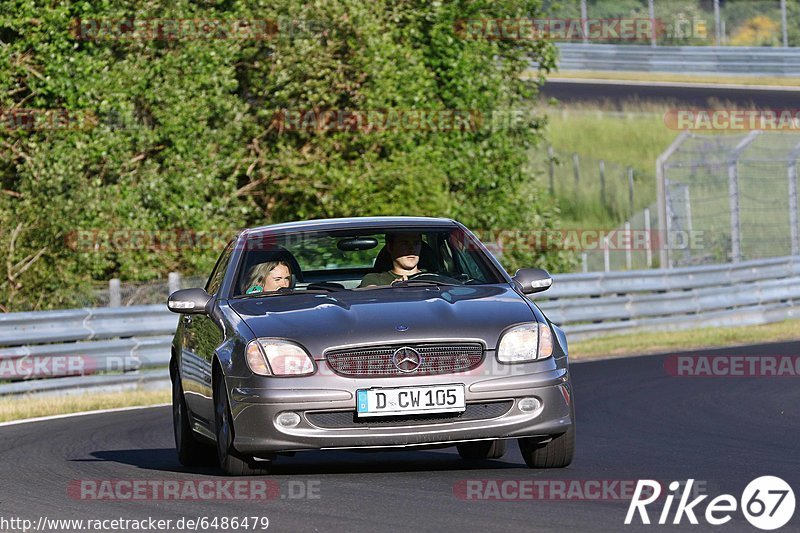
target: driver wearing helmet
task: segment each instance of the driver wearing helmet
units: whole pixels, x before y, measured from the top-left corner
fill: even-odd
[[[385,272],[370,273],[364,276],[359,287],[383,285],[390,285],[397,281],[407,280],[409,276],[423,272],[418,267],[422,242],[420,233],[386,233],[386,249],[392,260],[392,268]]]

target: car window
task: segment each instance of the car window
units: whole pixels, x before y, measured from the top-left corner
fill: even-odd
[[[233,247],[233,240],[226,247],[220,256],[207,282],[205,289],[208,294],[215,295],[218,291],[221,285],[230,260]]]

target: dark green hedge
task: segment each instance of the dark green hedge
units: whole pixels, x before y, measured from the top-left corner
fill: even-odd
[[[47,0],[8,0],[0,4],[0,100],[4,120],[0,135],[0,303],[6,310],[58,308],[81,302],[93,281],[111,278],[142,280],[164,277],[167,272],[206,273],[217,256],[219,247],[202,245],[140,250],[109,246],[87,252],[85,239],[74,240],[78,230],[212,230],[221,235],[241,227],[308,218],[393,214],[455,217],[474,229],[527,231],[557,226],[557,215],[544,194],[522,170],[529,147],[540,141],[541,118],[527,114],[509,127],[481,127],[465,131],[282,131],[274,113],[280,110],[471,110],[487,121],[495,113],[529,105],[536,88],[518,78],[533,58],[545,72],[553,66],[554,52],[550,43],[464,39],[455,31],[461,18],[539,16],[539,3],[513,0],[476,2],[378,1],[251,1],[191,2],[180,0],[54,2]],[[278,27],[264,39],[81,39],[76,21],[130,19],[270,19]],[[558,270],[569,267],[572,257],[562,253],[539,254],[519,249],[503,258],[509,268],[534,264]],[[67,112],[72,128],[47,128],[46,110]],[[32,127],[22,110],[39,112]]]

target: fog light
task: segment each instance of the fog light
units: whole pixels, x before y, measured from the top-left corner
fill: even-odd
[[[284,428],[291,428],[296,426],[300,423],[301,419],[297,413],[293,412],[283,412],[277,415],[276,420],[277,425]]]
[[[531,398],[525,398],[518,400],[518,407],[520,411],[525,412],[532,412],[537,410],[542,406],[541,401],[537,398],[533,397]]]

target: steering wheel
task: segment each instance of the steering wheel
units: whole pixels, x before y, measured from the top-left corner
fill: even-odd
[[[422,272],[407,276],[409,281],[415,280],[426,281],[424,280],[434,281],[456,285],[464,283],[454,278],[447,275],[435,272]]]

